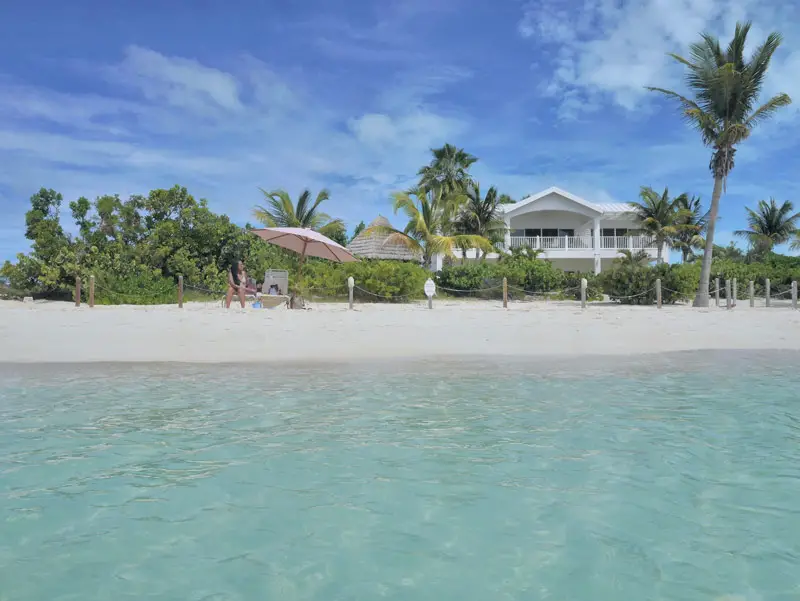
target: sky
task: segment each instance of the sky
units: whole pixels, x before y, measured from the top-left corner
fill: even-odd
[[[717,241],[726,245],[745,224],[745,207],[771,197],[800,203],[798,136],[800,109],[800,4],[752,0],[453,0],[237,0],[159,0],[0,2],[0,262],[28,249],[23,220],[31,195],[43,186],[64,194],[63,222],[72,231],[67,204],[79,196],[128,195],[179,184],[243,226],[262,199],[259,189],[285,188],[295,198],[304,188],[331,190],[325,210],[353,227],[382,213],[392,219],[390,193],[408,187],[434,147],[451,142],[480,158],[472,170],[484,190],[492,185],[518,199],[554,185],[594,202],[635,201],[641,186],[699,195],[708,202],[713,184],[708,168],[710,153],[681,118],[675,105],[644,89],[649,84],[683,91],[682,70],[666,53],[684,53],[702,30],[729,38],[736,20],[753,19],[752,46],[774,29],[785,35],[765,85],[764,98],[783,91],[797,100],[742,145],[721,206]]]

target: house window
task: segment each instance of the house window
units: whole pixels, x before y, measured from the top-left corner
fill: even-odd
[[[559,229],[558,232],[558,236],[562,237],[564,236],[568,236],[572,237],[576,234],[574,234],[574,229]]]
[[[525,236],[525,230],[521,229],[513,229],[511,232],[511,236],[514,237],[521,237]]]
[[[602,231],[602,236],[605,237],[612,237],[616,234],[614,228],[603,228]]]
[[[620,236],[624,236],[628,235],[628,228],[603,228],[602,231],[602,236],[607,237]]]
[[[541,230],[537,228],[528,228],[524,230],[525,234],[523,234],[527,237],[536,237],[541,235]]]
[[[542,236],[547,237],[557,237],[559,234],[559,230],[557,229],[542,229]]]

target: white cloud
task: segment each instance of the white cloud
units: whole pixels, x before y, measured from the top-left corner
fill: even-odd
[[[302,85],[292,85],[256,59],[246,57],[227,71],[183,57],[170,57],[148,49],[131,46],[118,64],[94,66],[94,76],[116,85],[120,95],[74,94],[34,87],[18,81],[0,90],[0,189],[7,189],[17,208],[41,185],[61,190],[67,202],[81,195],[146,193],[150,189],[180,183],[241,223],[249,219],[252,206],[261,200],[256,186],[287,189],[293,196],[305,188],[329,187],[333,193],[327,211],[356,223],[379,209],[385,212],[390,192],[408,181],[429,157],[429,149],[469,129],[469,123],[457,114],[441,114],[429,106],[426,99],[470,74],[446,67],[403,75],[377,97],[366,101],[373,109],[357,113],[335,107],[327,98],[305,93]],[[0,208],[0,214],[12,217],[8,206]],[[84,76],[93,73],[83,66]]]
[[[649,94],[644,86],[682,87],[680,67],[666,53],[673,52],[684,55],[702,30],[729,37],[736,21],[756,15],[763,28],[752,28],[750,40],[763,40],[770,26],[785,32],[788,41],[800,42],[800,29],[786,31],[787,22],[779,9],[774,9],[752,0],[622,0],[581,0],[578,7],[562,0],[533,0],[526,5],[518,27],[521,37],[548,44],[555,51],[553,72],[541,89],[548,96],[564,97],[562,117],[573,117],[583,112],[596,111],[600,103],[610,102],[627,110],[641,110]],[[800,64],[800,54],[789,54],[784,50],[775,57],[765,90],[798,91],[797,68]]]

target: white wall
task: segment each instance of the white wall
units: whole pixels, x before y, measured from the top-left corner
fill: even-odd
[[[600,222],[600,226],[601,230],[605,228],[616,228],[637,229],[642,226],[634,219],[630,218],[618,217],[607,219],[601,217]]]
[[[563,197],[556,193],[551,193],[533,202],[531,205],[520,207],[519,211],[523,211],[530,206],[531,208],[535,207],[536,211],[543,211],[550,210],[576,212],[584,214],[589,217],[597,214],[590,209]],[[508,211],[513,211],[515,206],[509,205]]]
[[[572,212],[560,211],[537,211],[520,215],[511,218],[511,229],[541,228],[548,229],[574,229],[577,235],[584,233],[588,235],[591,231],[591,224],[592,220],[586,216]]]

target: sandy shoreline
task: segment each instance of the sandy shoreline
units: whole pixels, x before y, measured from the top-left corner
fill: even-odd
[[[175,306],[76,308],[67,303],[24,303],[5,301],[0,303],[0,362],[26,363],[107,362],[181,362],[216,363],[306,361],[359,361],[445,357],[550,357],[586,355],[625,355],[692,350],[800,350],[800,312],[785,308],[750,308],[744,304],[731,311],[720,309],[697,310],[684,306],[662,308],[591,305],[584,312],[574,303],[512,303],[507,311],[497,302],[438,301],[432,311],[422,303],[401,305],[358,305],[350,312],[345,304],[316,304],[311,311],[265,310],[225,310],[210,304],[189,304],[182,311]]]

